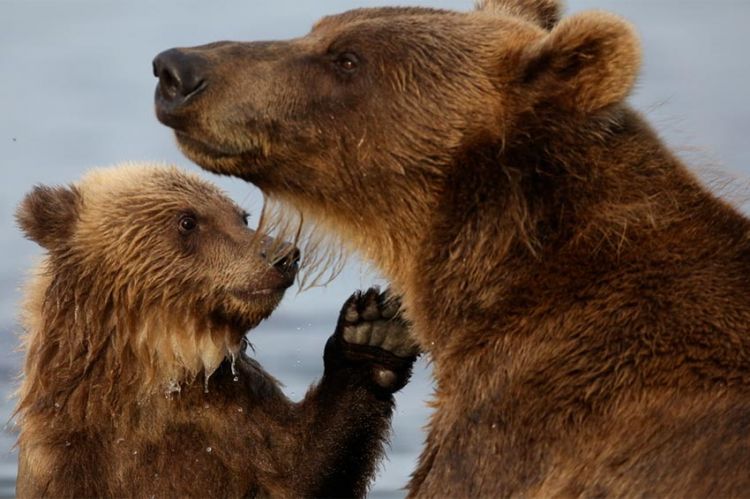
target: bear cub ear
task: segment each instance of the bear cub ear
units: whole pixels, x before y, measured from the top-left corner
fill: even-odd
[[[74,187],[58,187],[36,186],[21,202],[16,212],[16,219],[19,226],[26,236],[48,250],[54,248],[68,239],[72,234],[78,216],[81,199],[79,191]]]
[[[523,80],[526,84],[533,85],[545,101],[550,101],[571,112],[590,113],[624,100],[634,85],[640,68],[641,56],[640,42],[632,25],[618,16],[605,12],[591,11],[578,14],[564,19],[553,28],[551,32],[539,42],[528,49],[525,55],[524,75]]]

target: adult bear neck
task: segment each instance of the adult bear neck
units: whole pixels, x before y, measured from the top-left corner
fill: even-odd
[[[671,239],[681,238],[689,218],[684,210],[701,203],[713,205],[717,203],[677,161],[636,113],[624,106],[614,108],[596,117],[559,117],[553,121],[542,117],[502,143],[490,141],[473,144],[458,156],[450,174],[446,177],[432,222],[425,230],[430,234],[415,260],[418,265],[407,288],[405,301],[421,345],[432,352],[439,378],[442,358],[464,362],[474,346],[497,340],[536,313],[554,314],[561,298],[569,297],[581,282],[597,282],[604,273],[614,271],[626,262],[673,257],[663,245],[665,231],[676,233]]]
[[[330,260],[315,253],[335,253],[343,244],[346,251],[356,253],[372,264],[399,288],[413,268],[412,257],[418,253],[437,202],[436,190],[440,185],[440,174],[416,167],[408,172],[392,170],[382,171],[372,179],[353,176],[345,179],[345,183],[330,186],[324,189],[313,189],[308,186],[293,187],[288,183],[258,183],[271,205],[269,219],[263,224],[272,227],[292,227],[284,232],[284,238],[295,237],[294,231],[301,222],[302,241],[294,241],[302,249],[303,261]]]

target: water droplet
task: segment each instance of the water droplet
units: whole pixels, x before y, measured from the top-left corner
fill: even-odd
[[[179,383],[178,383],[174,380],[169,380],[165,389],[165,394],[166,398],[171,399],[173,394],[181,392],[181,387]]]
[[[244,411],[242,407],[239,407],[238,410],[238,412],[243,413],[241,412],[245,412]]]
[[[54,403],[55,408],[59,408],[62,406],[57,402]]]
[[[237,373],[236,368],[236,356],[234,352],[230,352],[231,360],[230,366],[231,372],[235,377],[235,381],[237,381],[236,377]]]
[[[233,379],[234,382],[238,382],[239,381],[239,377],[238,376],[234,376]]]
[[[210,446],[206,448],[206,451],[209,453],[213,452],[212,451],[212,446],[211,448]]]
[[[138,452],[136,449],[134,452],[133,450],[133,455],[137,455],[138,453]]]
[[[70,447],[71,446],[71,442],[67,441],[66,440],[65,445],[66,447]]]
[[[116,440],[116,443],[119,444],[125,441],[125,439],[121,437]]]

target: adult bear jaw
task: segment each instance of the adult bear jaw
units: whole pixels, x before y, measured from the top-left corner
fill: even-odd
[[[260,169],[263,161],[267,158],[262,147],[247,147],[246,149],[210,144],[206,141],[197,139],[183,132],[175,130],[175,135],[178,146],[185,156],[203,168],[217,174],[234,175],[246,180]]]

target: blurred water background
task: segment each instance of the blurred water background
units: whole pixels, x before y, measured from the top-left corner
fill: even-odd
[[[387,0],[341,0],[209,1],[0,0],[0,207],[0,421],[9,421],[22,354],[14,351],[17,341],[16,314],[22,280],[41,252],[34,244],[23,239],[13,222],[13,211],[25,192],[37,183],[59,184],[77,180],[85,170],[126,160],[160,160],[198,171],[177,150],[169,130],[156,122],[151,105],[155,82],[151,74],[151,60],[160,50],[224,39],[244,40],[284,38],[303,35],[321,15],[357,7],[389,4]],[[631,101],[643,112],[688,162],[707,179],[730,179],[740,190],[747,187],[750,164],[750,100],[747,95],[750,70],[747,27],[750,16],[750,1],[645,0],[619,1],[569,0],[568,11],[596,8],[616,11],[633,21],[642,35],[645,57],[644,71]],[[333,328],[339,307],[354,289],[370,286],[378,278],[357,261],[350,261],[343,274],[327,287],[287,296],[276,314],[249,335],[258,359],[271,373],[285,383],[288,395],[298,399],[321,373],[323,344]],[[421,360],[411,384],[399,394],[391,448],[372,491],[372,497],[400,497],[421,448],[432,386],[428,366]],[[16,470],[15,435],[11,425],[0,436],[0,496],[13,496]],[[263,201],[257,189],[240,181],[203,175],[219,184],[249,211],[257,215]],[[462,10],[471,9],[471,0],[410,0],[414,4]]]

